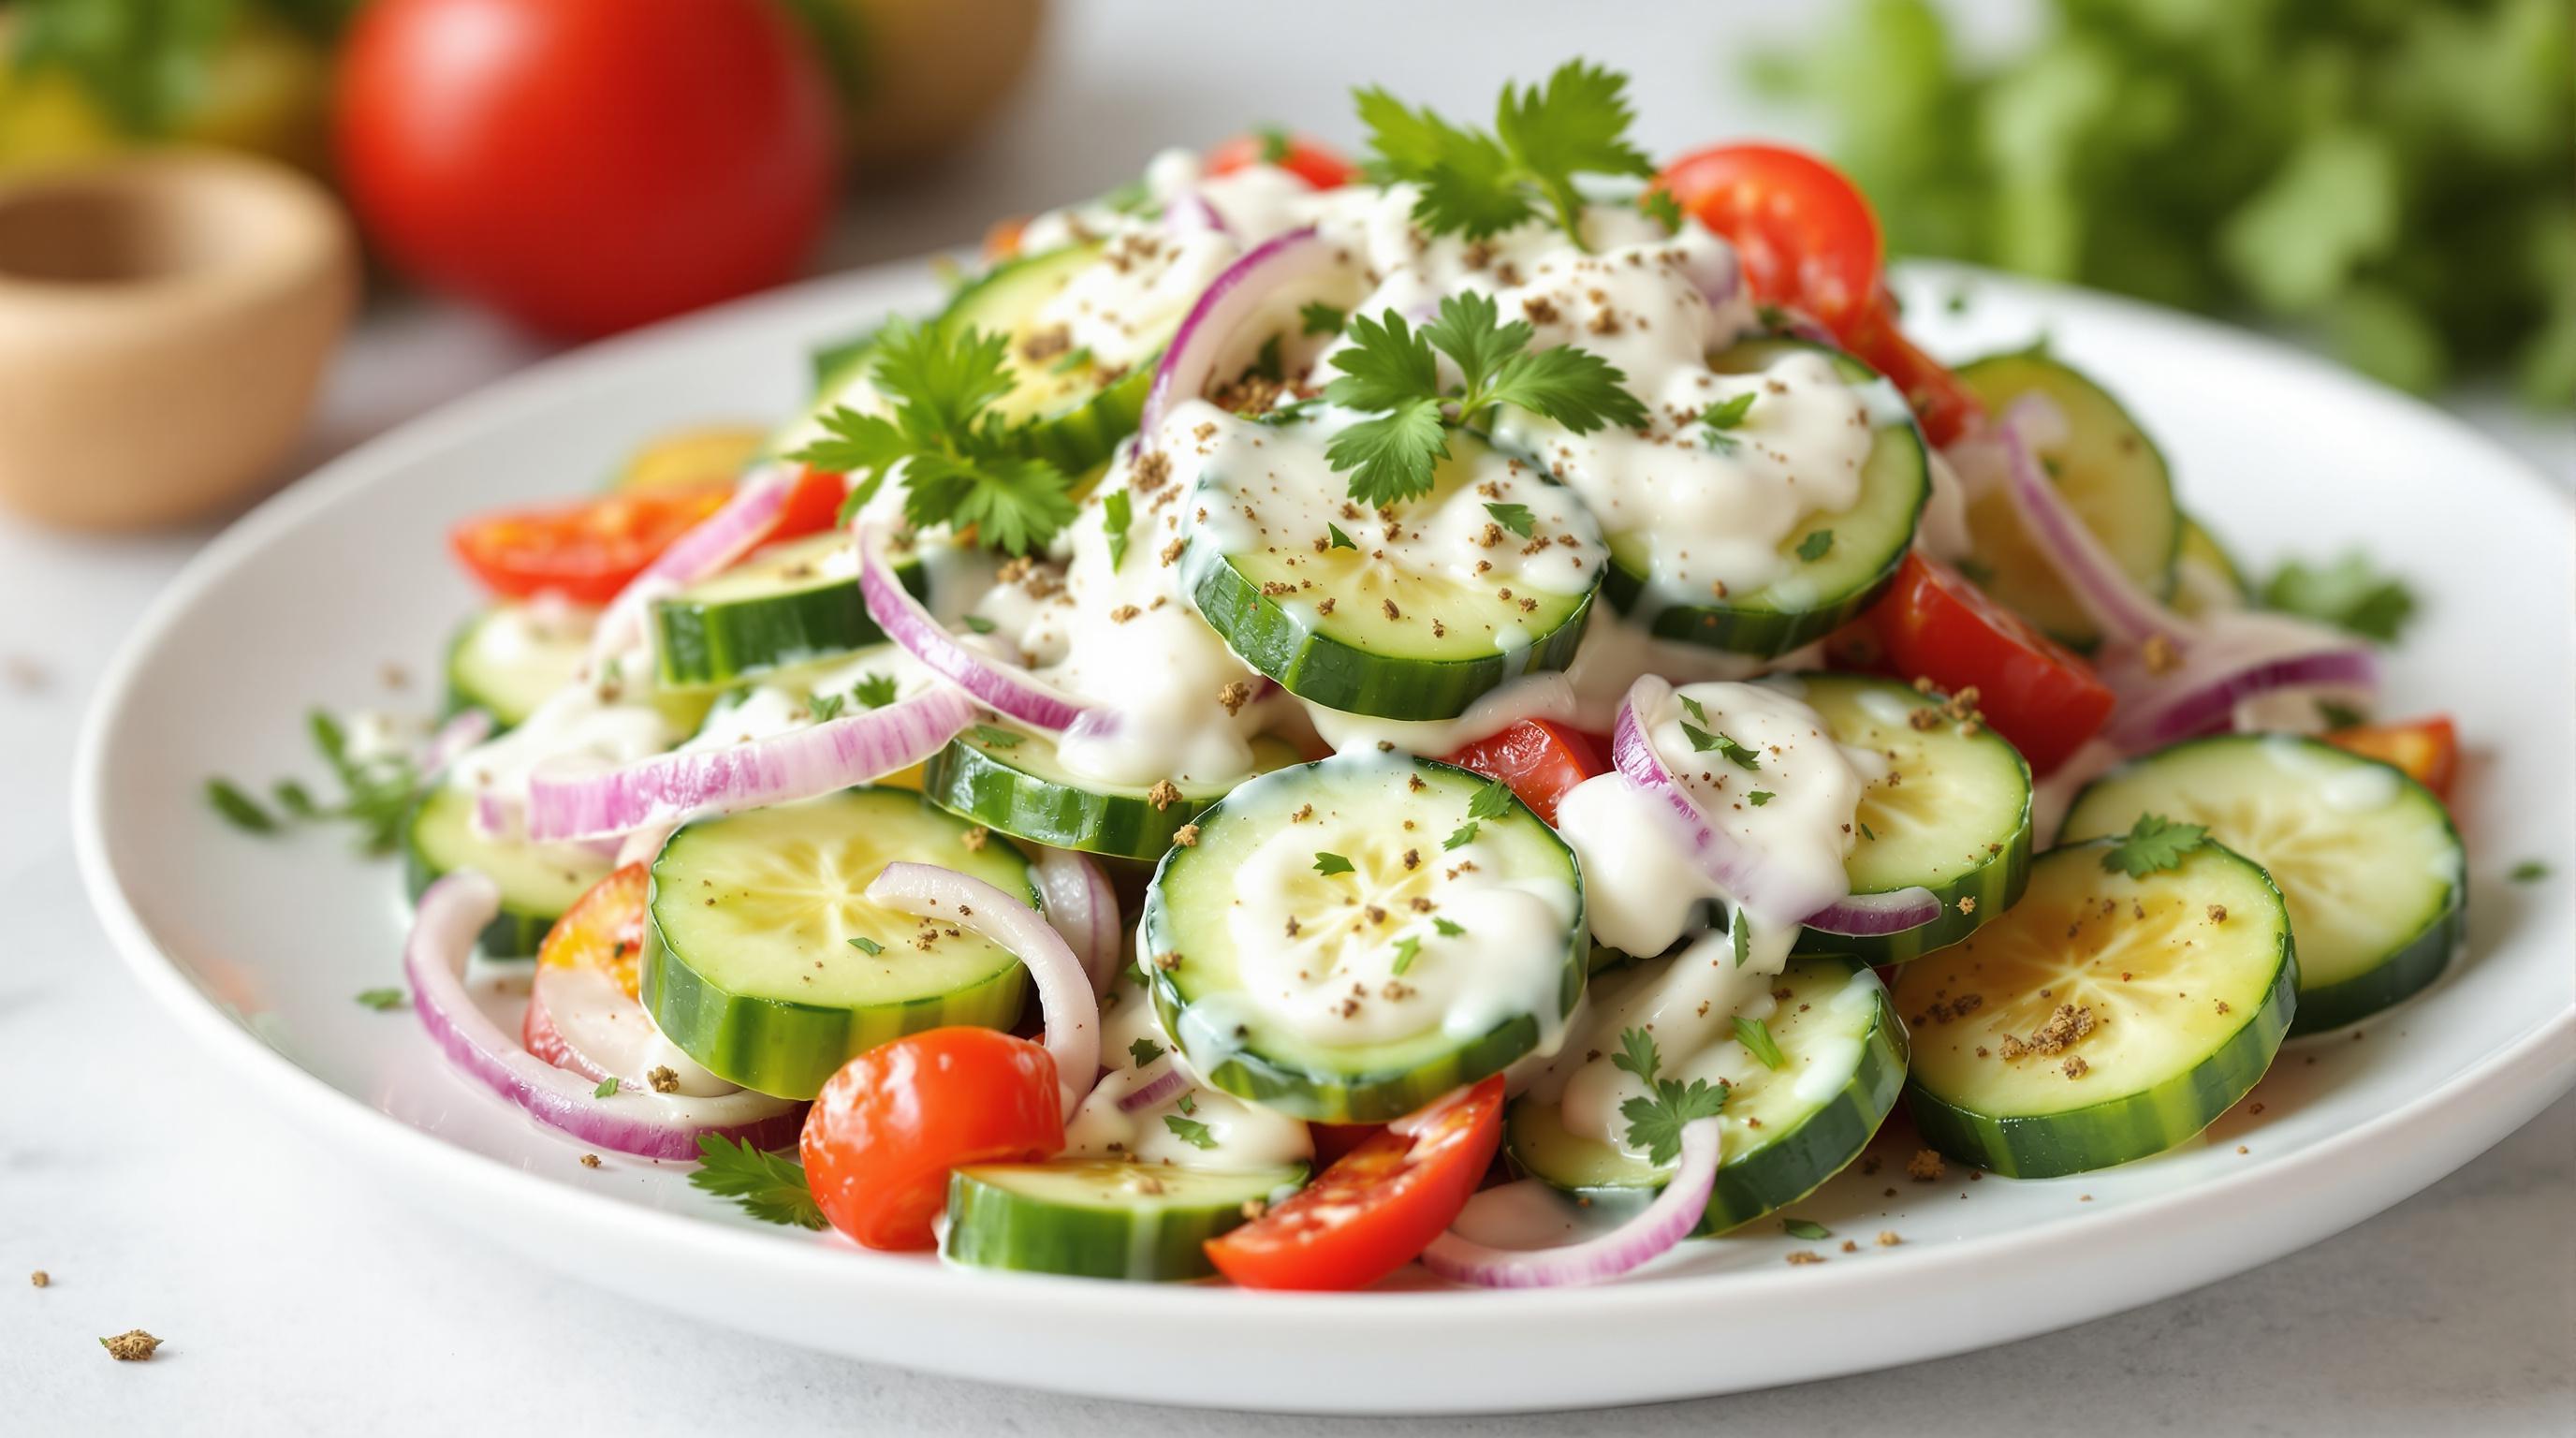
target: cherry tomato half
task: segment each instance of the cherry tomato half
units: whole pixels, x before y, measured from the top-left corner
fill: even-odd
[[[520,599],[551,591],[578,603],[606,603],[676,539],[726,503],[731,486],[705,486],[689,490],[616,493],[563,506],[482,516],[461,523],[450,534],[451,549],[472,574],[492,593]]]
[[[1805,152],[1764,144],[1733,144],[1699,150],[1665,167],[1652,186],[1672,193],[1679,206],[1735,246],[1755,299],[1803,310],[1839,336],[1848,336],[1871,309],[1879,287],[1883,250],[1879,226],[1863,195],[1839,171]]]
[[[824,1087],[806,1117],[800,1148],[814,1197],[835,1228],[866,1247],[893,1250],[934,1247],[933,1222],[944,1206],[949,1172],[960,1165],[1053,1158],[1064,1144],[1056,1065],[1043,1046],[992,1030],[961,1026],[929,1030],[892,1041],[851,1059]]]
[[[2102,727],[2114,706],[2114,696],[2081,658],[2051,640],[1947,567],[1909,552],[1887,594],[1867,612],[1891,670],[1902,678],[1925,677],[1952,695],[1972,687],[1985,722],[2015,745],[2038,775],[2053,770]]]
[[[1270,130],[1238,135],[1216,146],[1207,154],[1203,171],[1210,176],[1222,175],[1259,163],[1268,163],[1296,174],[1315,190],[1329,190],[1351,184],[1359,177],[1357,168],[1324,143],[1305,135]]]
[[[2385,762],[2404,771],[2446,802],[2457,770],[2458,746],[2454,722],[2446,715],[2412,721],[2347,727],[2324,735],[2326,741],[2356,753]]]
[[[1446,756],[1447,762],[1508,783],[1520,799],[1545,821],[1554,824],[1558,802],[1570,788],[1607,770],[1592,740],[1570,728],[1547,720],[1523,720]]]
[[[797,476],[770,531],[768,543],[819,533],[835,526],[839,508],[847,493],[846,475],[806,465]]]
[[[1207,1253],[1220,1272],[1240,1286],[1269,1289],[1352,1290],[1378,1282],[1418,1255],[1453,1222],[1485,1174],[1499,1143],[1504,1102],[1503,1079],[1496,1075],[1452,1094],[1378,1133],[1328,1167],[1316,1181],[1251,1222],[1205,1244]]]
[[[1955,374],[1915,346],[1898,328],[1892,301],[1882,289],[1872,308],[1846,342],[1852,353],[1891,381],[1917,415],[1926,436],[1937,448],[1949,445],[1985,413],[1983,403]]]
[[[539,968],[585,968],[606,973],[631,1000],[639,993],[638,970],[650,884],[649,865],[638,863],[619,868],[590,888],[550,927],[537,953]],[[577,1054],[542,999],[545,985],[540,984],[522,1020],[522,1045],[533,1055],[554,1066],[604,1076]]]

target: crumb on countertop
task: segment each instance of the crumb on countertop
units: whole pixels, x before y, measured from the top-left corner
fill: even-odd
[[[111,1356],[119,1362],[138,1362],[150,1360],[163,1341],[143,1330],[134,1329],[112,1337],[103,1337],[98,1340]]]

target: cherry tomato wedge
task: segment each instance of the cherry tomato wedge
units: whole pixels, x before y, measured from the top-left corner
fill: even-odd
[[[524,599],[549,590],[580,603],[606,603],[675,540],[726,503],[731,486],[716,485],[683,490],[618,493],[560,507],[509,512],[470,519],[450,532],[451,549],[477,580],[495,594]]]
[[[615,870],[582,895],[549,929],[536,956],[540,967],[594,969],[608,974],[630,999],[638,995],[638,968],[650,885],[649,866],[638,862]],[[556,1067],[591,1072],[591,1066],[578,1059],[545,1004],[531,1000],[522,1022],[522,1044],[531,1054]]]
[[[2114,705],[2114,696],[2083,659],[2046,637],[1949,568],[1909,552],[1887,594],[1867,612],[1892,671],[1902,678],[1926,677],[1944,691],[1957,695],[1972,687],[1986,723],[2015,745],[2038,775],[2053,770],[2102,727]]]
[[[1387,1130],[1384,1124],[1339,1124],[1309,1123],[1308,1130],[1318,1164],[1329,1166]]]
[[[835,1228],[864,1246],[888,1251],[934,1247],[933,1222],[944,1205],[949,1172],[974,1163],[1034,1161],[1052,1157],[1064,1146],[1056,1066],[1043,1046],[992,1030],[962,1026],[935,1029],[894,1040],[851,1059],[824,1087],[807,1116],[799,1145],[814,1197]]]
[[[1256,163],[1269,163],[1295,174],[1315,190],[1329,190],[1347,185],[1358,179],[1358,170],[1337,152],[1310,136],[1274,131],[1249,133],[1231,138],[1212,149],[1205,158],[1204,172],[1212,177],[1240,170]]]
[[[2458,748],[2455,726],[2449,716],[2436,716],[2404,723],[2375,724],[2349,727],[2325,734],[2327,742],[2398,767],[2446,802],[2457,770]]]
[[[1805,152],[1765,144],[1733,144],[1700,149],[1666,166],[1652,184],[1673,194],[1679,206],[1736,247],[1755,299],[1803,310],[1838,335],[1848,337],[1867,316],[1878,292],[1883,253],[1880,228],[1864,196],[1838,170]]]
[[[772,542],[818,533],[835,526],[840,506],[847,493],[846,475],[805,465],[801,470],[791,488],[769,535]]]
[[[1210,1259],[1224,1276],[1247,1288],[1350,1291],[1376,1283],[1418,1255],[1453,1222],[1485,1174],[1499,1144],[1504,1094],[1500,1075],[1452,1094],[1380,1132],[1328,1167],[1314,1183],[1253,1221],[1205,1244]]]
[[[1917,415],[1926,436],[1936,447],[1946,446],[1961,436],[1984,411],[1983,403],[1950,370],[1921,351],[1899,330],[1892,301],[1882,289],[1869,313],[1846,339],[1853,354],[1879,371],[1895,385]]]
[[[1601,755],[1590,739],[1571,728],[1546,720],[1523,720],[1445,756],[1447,762],[1508,783],[1517,795],[1541,818],[1553,825],[1559,798],[1574,786],[1607,770]]]

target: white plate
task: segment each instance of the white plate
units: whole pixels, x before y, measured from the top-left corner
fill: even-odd
[[[106,681],[80,756],[75,817],[82,869],[108,930],[154,996],[339,1153],[433,1213],[577,1276],[661,1305],[800,1344],[946,1373],[1099,1395],[1249,1409],[1446,1412],[1638,1402],[1790,1382],[1948,1354],[2093,1318],[2236,1273],[2324,1237],[2426,1186],[2522,1123],[2576,1078],[2576,852],[2571,852],[2571,507],[2513,460],[2436,412],[2265,342],[2110,299],[1980,278],[1964,315],[1937,304],[1964,276],[1918,272],[1914,312],[1948,353],[2025,343],[2040,333],[2127,398],[2175,463],[2187,501],[2253,562],[2362,544],[2416,584],[2426,612],[2390,666],[2394,710],[2457,712],[2472,749],[2457,801],[2471,850],[2472,949],[2432,992],[2356,1031],[2291,1046],[2254,1096],[2198,1145],[2117,1171],[2049,1182],[1907,1182],[1902,1118],[1874,1149],[1881,1172],[1851,1171],[1798,1210],[1860,1245],[1800,1244],[1765,1222],[1754,1236],[1700,1242],[1635,1281],[1589,1291],[1262,1296],[1213,1286],[1150,1287],[954,1271],[743,1220],[687,1187],[680,1167],[612,1158],[589,1171],[574,1145],[446,1070],[407,1014],[369,1012],[352,994],[398,979],[398,875],[349,857],[336,834],[257,842],[222,827],[198,798],[205,775],[310,772],[300,718],[308,704],[382,704],[385,665],[410,669],[412,703],[426,703],[444,638],[471,601],[439,538],[469,512],[587,489],[641,437],[678,422],[778,414],[802,392],[804,349],[932,293],[920,268],[840,277],[687,320],[541,366],[351,455],[269,503],[210,546],[147,616]],[[2537,856],[2559,876],[2539,887],[2501,881],[2514,862]],[[1830,1261],[1792,1268],[1784,1256],[1810,1246]]]

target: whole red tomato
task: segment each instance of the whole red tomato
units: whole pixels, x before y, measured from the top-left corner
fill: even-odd
[[[429,285],[489,304],[536,328],[573,337],[610,333],[788,279],[809,250],[835,198],[837,113],[830,82],[795,21],[773,0],[377,0],[359,14],[338,70],[333,139],[344,185],[369,236],[396,265]]]

